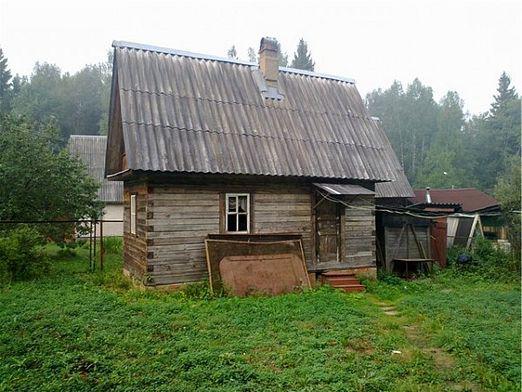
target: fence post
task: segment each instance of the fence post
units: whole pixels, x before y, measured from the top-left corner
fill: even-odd
[[[100,270],[103,271],[104,265],[104,252],[103,233],[103,217],[100,221]]]
[[[93,240],[93,246],[94,252],[93,250],[94,255],[93,260],[94,260],[93,265],[93,272],[95,271],[96,259],[96,239],[97,221],[98,220],[94,219],[94,223]]]
[[[92,252],[93,245],[92,241],[93,235],[92,229],[93,231],[92,217],[89,222],[89,269],[92,273],[93,269]]]

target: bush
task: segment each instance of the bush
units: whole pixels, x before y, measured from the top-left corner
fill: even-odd
[[[105,252],[109,254],[114,254],[118,255],[122,254],[123,248],[123,241],[121,237],[111,236],[109,237],[105,237],[103,241],[104,247]]]
[[[520,272],[520,264],[514,255],[506,252],[501,249],[495,247],[491,241],[483,238],[477,238],[474,243],[470,251],[459,247],[453,247],[448,250],[448,264],[459,269],[465,269],[495,280],[511,280],[519,278]],[[466,258],[469,258],[469,262],[463,263]]]
[[[50,265],[48,259],[43,250],[43,246],[46,242],[36,229],[25,226],[21,226],[12,230],[4,232],[0,238],[0,283],[7,283],[14,280],[20,280],[33,278],[48,272]]]

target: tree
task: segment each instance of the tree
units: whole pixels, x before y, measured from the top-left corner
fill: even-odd
[[[13,110],[18,114],[24,115],[39,127],[45,126],[49,121],[53,121],[59,130],[61,144],[64,146],[71,134],[97,134],[106,131],[106,126],[102,126],[107,118],[110,90],[110,66],[105,63],[93,65],[87,65],[79,71],[72,75],[68,73],[62,74],[61,70],[56,65],[45,63],[36,63],[31,77],[27,81],[19,83],[19,93],[14,101]]]
[[[508,167],[498,181],[495,187],[495,195],[501,206],[504,219],[507,225],[508,231],[508,238],[512,246],[518,260],[520,260],[521,248],[521,163],[519,155],[510,158]]]
[[[286,52],[283,52],[281,45],[278,40],[274,38],[275,41],[277,46],[278,52],[278,65],[281,67],[287,67],[288,65],[288,56]]]
[[[469,157],[473,162],[473,170],[481,189],[492,190],[500,173],[504,172],[511,156],[520,156],[521,150],[521,139],[520,135],[521,123],[521,102],[514,88],[510,86],[510,79],[505,72],[500,77],[497,91],[490,109],[487,113],[475,117],[471,120],[467,130],[469,137]]]
[[[258,58],[255,50],[253,47],[249,47],[247,51],[247,54],[249,62],[253,63],[257,63],[258,62]]]
[[[302,37],[298,44],[296,52],[294,53],[294,57],[292,61],[291,66],[293,68],[311,71],[314,71],[315,64],[311,57],[311,53],[309,53],[307,44]]]
[[[414,184],[419,170],[425,158],[437,131],[437,117],[439,108],[433,97],[433,92],[431,88],[423,84],[416,78],[404,91],[401,83],[396,81],[386,90],[376,90],[367,95],[367,105],[371,114],[379,117],[388,133],[391,142],[410,182]]]
[[[12,96],[12,84],[11,82],[12,76],[7,64],[7,59],[4,55],[2,50],[0,47],[0,114],[9,112],[11,110]]]
[[[494,101],[491,106],[490,114],[493,116],[499,112],[505,109],[505,105],[509,102],[518,98],[518,96],[514,87],[510,87],[511,82],[510,78],[505,71],[500,76],[498,84],[497,93],[494,97]]]
[[[237,59],[238,57],[237,55],[237,51],[234,44],[227,52],[227,57],[233,59]]]
[[[43,131],[35,130],[24,118],[16,118],[12,115],[4,115],[0,120],[0,187],[0,220],[77,220],[82,218],[99,216],[101,205],[96,201],[98,185],[88,176],[85,168],[79,160],[70,156],[66,150],[58,150],[56,142],[56,129],[51,126],[45,127]],[[63,239],[63,231],[56,231],[56,226],[42,226],[37,226],[46,236],[55,239]],[[62,238],[58,238],[60,233]]]

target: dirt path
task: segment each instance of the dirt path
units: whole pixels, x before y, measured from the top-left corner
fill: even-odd
[[[401,325],[407,339],[412,346],[417,349],[425,355],[431,358],[437,371],[443,373],[451,371],[455,366],[456,362],[452,355],[451,355],[441,348],[432,346],[429,341],[428,337],[424,334],[419,326],[410,320],[397,309],[395,304],[381,301],[375,298],[371,298],[370,301],[380,308],[384,315],[397,322]],[[449,390],[462,391],[484,391],[481,387],[474,383],[466,381],[456,383],[448,383]],[[394,350],[391,354],[403,356],[409,354],[400,350]]]

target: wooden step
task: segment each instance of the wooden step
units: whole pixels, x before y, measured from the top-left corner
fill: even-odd
[[[340,289],[346,292],[357,292],[364,291],[365,288],[356,277],[353,271],[347,270],[331,270],[333,271],[328,271],[321,274],[321,280],[324,284],[328,284],[334,288]]]
[[[321,275],[326,277],[337,276],[354,276],[355,278],[355,274],[353,271],[341,270],[332,270],[325,272],[321,273]]]
[[[360,284],[359,280],[357,278],[348,276],[346,277],[328,277],[324,279],[324,281],[334,285],[335,284]]]
[[[340,289],[346,292],[360,292],[365,290],[365,288],[364,286],[359,284],[354,284],[356,285],[343,285],[337,286],[334,288]]]

